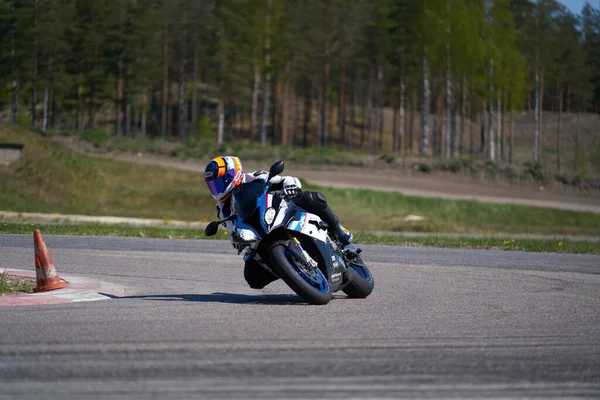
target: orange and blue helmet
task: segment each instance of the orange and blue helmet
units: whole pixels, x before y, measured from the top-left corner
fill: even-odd
[[[242,165],[238,157],[230,156],[219,156],[210,161],[205,168],[205,181],[209,189],[212,196],[218,201],[223,202],[228,199],[233,189],[243,181],[243,170]]]

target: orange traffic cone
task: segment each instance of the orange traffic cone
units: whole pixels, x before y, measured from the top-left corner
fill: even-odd
[[[61,281],[57,273],[52,260],[44,242],[39,229],[34,230],[34,240],[35,258],[37,282],[37,287],[32,290],[35,292],[40,292],[54,290],[63,288],[67,286],[66,282]]]

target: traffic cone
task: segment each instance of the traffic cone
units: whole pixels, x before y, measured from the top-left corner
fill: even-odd
[[[34,242],[35,258],[37,282],[37,287],[32,290],[35,292],[41,292],[59,289],[63,288],[67,286],[67,282],[61,281],[57,273],[52,260],[46,246],[39,229],[34,230]]]

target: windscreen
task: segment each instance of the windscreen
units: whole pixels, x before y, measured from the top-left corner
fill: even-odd
[[[248,219],[253,213],[257,206],[257,197],[264,187],[264,183],[260,182],[249,182],[237,186],[234,190],[232,195],[234,200],[238,215],[244,220]]]

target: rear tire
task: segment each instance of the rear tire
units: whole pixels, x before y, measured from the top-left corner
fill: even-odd
[[[351,263],[348,267],[348,272],[351,282],[343,288],[343,292],[350,298],[365,298],[371,294],[374,288],[374,280],[372,275],[369,270],[361,259],[357,257],[355,262]]]
[[[318,289],[306,281],[297,270],[297,268],[290,259],[289,251],[284,245],[280,244],[273,247],[269,255],[270,261],[270,265],[273,270],[281,279],[285,281],[288,286],[301,297],[310,304],[321,305],[327,304],[332,298],[332,293],[326,276],[318,269],[314,272],[322,279],[321,284],[322,288]]]

